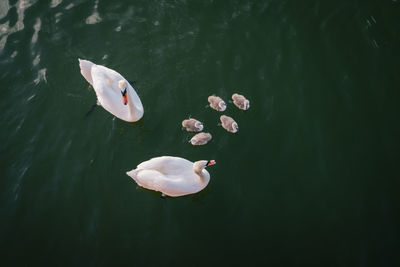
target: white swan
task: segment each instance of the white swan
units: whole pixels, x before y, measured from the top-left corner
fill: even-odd
[[[97,65],[87,60],[78,59],[80,67],[81,73],[86,80],[92,85],[97,95],[98,103],[115,116],[123,120],[131,122],[137,121],[142,118],[144,111],[143,106],[140,99],[132,86],[128,83],[124,77],[115,71],[106,67],[99,65]]]
[[[198,192],[206,187],[210,179],[210,175],[205,167],[216,164],[215,160],[204,160],[192,162],[180,157],[163,156],[154,158],[139,164],[136,169],[127,172],[127,175],[134,179],[138,185],[148,189],[161,192],[165,195],[173,197],[181,196]]]

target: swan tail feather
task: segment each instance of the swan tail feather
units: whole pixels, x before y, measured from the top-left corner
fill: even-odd
[[[137,175],[138,171],[136,169],[126,172],[127,175],[134,179],[138,178],[137,177]]]
[[[92,66],[95,64],[87,60],[77,59],[79,60],[79,64],[82,76],[93,86],[93,82],[91,72]]]

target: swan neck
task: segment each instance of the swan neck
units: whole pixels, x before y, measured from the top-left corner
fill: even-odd
[[[195,166],[194,171],[195,173],[201,177],[205,176],[203,174],[203,169],[205,168],[196,168]]]
[[[203,183],[207,183],[207,181],[208,183],[207,178],[203,170],[205,169],[203,169],[200,171],[195,173],[199,176],[201,182]]]
[[[203,182],[207,182],[207,179],[205,171],[204,173],[205,166],[202,166],[198,164],[195,164],[193,168],[195,173],[199,176],[201,181]]]

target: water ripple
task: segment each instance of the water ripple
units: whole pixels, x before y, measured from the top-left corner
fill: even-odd
[[[37,66],[39,64],[40,60],[40,55],[39,54],[37,55],[36,56],[33,61],[33,66]]]
[[[64,8],[67,10],[68,10],[74,7],[74,4],[72,3],[68,5]]]
[[[28,96],[27,102],[31,101],[36,95],[35,94],[31,95],[29,98]]]
[[[30,42],[35,43],[36,43],[38,39],[38,34],[40,30],[41,26],[41,22],[40,18],[37,18],[35,25],[34,26],[33,25],[34,33],[32,37],[32,41]]]
[[[34,82],[37,86],[41,81],[43,81],[47,83],[46,72],[46,68],[45,68],[38,70],[38,74],[34,81]]]
[[[23,23],[25,15],[24,14],[26,9],[36,3],[36,1],[31,1],[33,2],[26,0],[21,0],[16,4],[17,8],[18,20],[16,24],[16,30],[19,31],[25,28]]]
[[[53,8],[57,7],[61,2],[62,4],[62,0],[52,0],[50,4],[50,7]]]
[[[86,24],[94,24],[98,23],[102,20],[99,14],[98,10],[98,6],[99,0],[96,0],[94,8],[92,15],[88,16],[86,20]]]
[[[36,1],[19,0],[16,4],[17,17],[17,21],[14,26],[9,26],[10,22],[8,21],[0,26],[0,37],[1,35],[0,44],[0,50],[3,50],[7,41],[8,36],[13,33],[23,30],[25,26],[24,25],[23,21],[24,21],[25,14],[25,10],[35,4],[38,1]],[[4,17],[4,13],[8,13],[8,11],[13,9],[9,9],[9,7],[8,3],[0,5],[2,16],[0,17]],[[4,8],[8,8],[6,12]]]
[[[0,25],[0,36],[4,34],[5,35],[1,37],[0,42],[0,50],[3,50],[5,46],[9,33],[9,23],[8,21],[5,23]]]
[[[7,15],[9,9],[9,5],[8,1],[0,1],[0,19],[1,19]]]

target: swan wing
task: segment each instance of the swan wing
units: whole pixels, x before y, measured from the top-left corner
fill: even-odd
[[[141,101],[138,95],[132,86],[127,81],[128,87],[127,86],[128,94],[128,101],[130,101],[132,102],[136,112],[134,113],[136,114],[132,114],[132,120],[135,121],[139,120],[143,115],[144,113],[144,109]]]
[[[155,170],[166,175],[172,176],[186,174],[194,174],[193,167],[193,163],[183,158],[167,156],[162,156],[164,157],[159,157],[153,158],[138,165],[137,169]]]
[[[202,188],[198,182],[194,183],[193,177],[190,179],[184,175],[165,175],[157,171],[153,170],[139,170],[137,175],[134,179],[138,185],[151,190],[158,191],[170,196],[176,197],[194,193],[200,191]]]
[[[165,177],[161,173],[154,170],[139,170],[136,177],[134,179],[138,185],[143,187],[149,189],[162,192],[162,188],[164,188]]]

